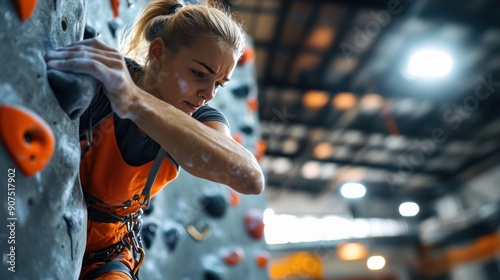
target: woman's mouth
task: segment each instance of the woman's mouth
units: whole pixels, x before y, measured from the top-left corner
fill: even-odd
[[[196,111],[200,106],[195,105],[189,102],[185,101],[185,102],[192,111]]]

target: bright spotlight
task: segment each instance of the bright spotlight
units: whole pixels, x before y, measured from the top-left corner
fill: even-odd
[[[412,55],[410,59],[408,64],[407,71],[408,75],[414,78],[422,78],[427,79],[443,77],[449,73],[451,69],[453,64],[451,56],[447,53],[443,51],[435,50],[431,49],[425,49],[417,52]]]
[[[367,267],[371,270],[378,270],[382,269],[385,265],[385,258],[381,256],[373,256],[369,258],[367,262]]]
[[[403,202],[399,207],[399,211],[402,216],[409,217],[415,216],[417,215],[419,211],[419,205],[413,202]]]
[[[366,193],[366,189],[364,185],[357,183],[345,183],[341,188],[341,194],[346,198],[359,198],[363,197]]]

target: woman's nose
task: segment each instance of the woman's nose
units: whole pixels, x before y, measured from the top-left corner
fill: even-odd
[[[216,87],[214,86],[208,87],[204,89],[199,92],[199,96],[207,101],[208,101],[212,100],[215,96],[216,92]]]

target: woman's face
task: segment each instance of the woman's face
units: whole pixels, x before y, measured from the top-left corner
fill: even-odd
[[[188,48],[182,48],[176,53],[171,52],[168,48],[164,48],[165,54],[162,60],[161,66],[157,75],[157,90],[153,94],[159,98],[191,116],[198,108],[212,100],[215,96],[218,89],[228,82],[238,59],[231,48],[229,48],[224,44],[212,39],[204,39]]]

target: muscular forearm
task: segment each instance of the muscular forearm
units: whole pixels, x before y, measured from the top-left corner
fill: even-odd
[[[114,49],[95,39],[90,39],[75,43],[59,50],[46,53],[47,68],[78,73],[88,74],[99,80],[105,88],[105,92],[110,101],[114,112],[122,118],[127,118],[133,121],[146,133],[165,148],[174,159],[187,171],[193,175],[227,185],[242,193],[249,194],[257,194],[263,191],[264,185],[264,180],[262,172],[253,155],[240,145],[229,137],[195,120],[183,112],[137,87],[129,73],[124,61],[123,56]]]
[[[141,91],[132,100],[127,112],[124,116],[132,120],[146,133],[165,148],[181,167],[193,175],[230,186],[237,191],[246,194],[260,194],[264,187],[264,179],[261,169],[252,154],[232,139],[222,133],[200,123],[181,111],[149,94]]]

